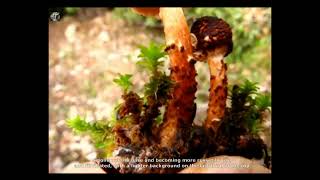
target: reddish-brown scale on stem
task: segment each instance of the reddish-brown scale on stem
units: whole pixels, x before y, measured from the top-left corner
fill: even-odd
[[[164,51],[169,52],[169,50],[174,49],[175,48],[175,44],[170,44],[172,45],[166,46],[166,49],[165,47]]]

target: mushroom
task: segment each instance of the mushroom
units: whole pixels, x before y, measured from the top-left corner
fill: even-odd
[[[158,18],[159,18],[159,8],[132,8],[133,11],[138,14],[145,16],[152,16]]]
[[[169,101],[166,110],[163,125],[162,123],[160,134],[160,146],[169,148],[174,147],[181,153],[186,152],[185,145],[189,136],[190,129],[196,112],[196,106],[194,102],[197,84],[195,79],[196,73],[194,66],[195,62],[192,58],[192,47],[190,33],[182,8],[169,8],[161,7],[159,10],[159,16],[163,23],[166,43],[166,48],[164,49],[168,52],[170,60],[171,78],[176,84],[173,90],[172,97]],[[142,15],[149,15],[157,17],[158,8],[133,8],[134,11]]]
[[[207,132],[216,134],[216,132],[219,126],[220,122],[224,115],[226,105],[227,95],[227,66],[224,62],[224,58],[230,53],[232,52],[233,47],[232,36],[232,32],[230,26],[223,20],[219,18],[215,17],[206,16],[198,19],[194,22],[191,28],[191,31],[194,44],[193,55],[196,60],[201,61],[207,61],[209,66],[210,72],[210,87],[209,100],[207,114],[207,118],[205,121],[204,126]]]

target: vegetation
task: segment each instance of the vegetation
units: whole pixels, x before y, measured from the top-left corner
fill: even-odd
[[[123,75],[119,74],[118,78],[113,80],[123,91],[122,99],[125,101],[114,108],[113,117],[107,121],[96,121],[92,123],[87,122],[78,116],[72,119],[67,120],[67,125],[79,134],[89,134],[97,148],[107,149],[107,156],[110,156],[116,141],[114,133],[120,137],[119,130],[123,127],[127,128],[139,123],[142,122],[142,128],[150,135],[149,129],[152,129],[153,123],[156,128],[162,123],[162,119],[163,114],[161,114],[160,107],[165,105],[170,95],[170,91],[174,84],[170,79],[161,69],[163,66],[163,59],[165,55],[163,48],[165,46],[159,46],[152,42],[148,47],[140,46],[140,59],[137,63],[137,65],[145,69],[149,74],[149,82],[146,83],[144,87],[144,94],[142,98],[136,93],[131,90],[132,84],[131,79],[132,75],[128,74]]]
[[[131,81],[130,82],[130,77],[131,79],[132,75],[128,74],[123,75],[119,74],[119,78],[117,78],[113,80],[117,85],[121,87],[124,93],[126,93],[132,86],[133,85]]]
[[[97,148],[105,148],[109,149],[113,144],[112,142],[113,142],[114,137],[112,132],[111,131],[114,121],[105,121],[101,120],[93,122],[92,123],[86,122],[86,120],[78,116],[77,117],[70,119],[67,120],[67,125],[74,130],[77,134],[81,135],[88,134],[91,138]]]

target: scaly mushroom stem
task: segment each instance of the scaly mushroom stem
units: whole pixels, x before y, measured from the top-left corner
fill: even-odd
[[[221,50],[222,52],[221,54],[220,49],[216,49],[214,54],[210,54],[208,57],[208,63],[210,71],[210,87],[209,100],[207,114],[207,118],[205,121],[204,125],[205,129],[211,133],[216,134],[218,128],[220,124],[220,120],[224,117],[225,107],[226,107],[227,93],[227,66],[224,62],[224,54],[225,50]]]
[[[185,143],[189,137],[190,129],[195,115],[196,107],[195,103],[194,103],[197,84],[195,79],[196,73],[194,65],[194,61],[189,61],[189,58],[192,54],[192,48],[189,29],[183,12],[182,8],[160,8],[160,18],[162,19],[167,47],[170,47],[168,51],[170,59],[171,79],[176,83],[173,91],[172,98],[168,103],[165,114],[164,121],[161,128],[160,137],[160,145],[163,147],[176,147],[180,153],[184,153],[188,149],[184,149]]]

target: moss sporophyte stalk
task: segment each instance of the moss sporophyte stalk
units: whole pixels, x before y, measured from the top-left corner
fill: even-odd
[[[271,110],[271,95],[259,93],[257,84],[247,80],[243,84],[228,86],[227,81],[227,66],[223,61],[223,57],[230,53],[232,41],[229,36],[230,28],[222,19],[210,17],[203,18],[196,21],[193,30],[197,39],[196,47],[191,45],[191,36],[181,8],[160,8],[159,16],[163,22],[166,41],[166,45],[161,45],[151,42],[147,47],[139,46],[140,50],[137,65],[148,73],[148,81],[144,84],[142,92],[134,92],[131,74],[120,74],[113,80],[122,90],[122,102],[114,107],[112,115],[109,119],[95,121],[90,123],[80,116],[67,120],[67,125],[77,133],[89,135],[97,148],[103,151],[99,158],[115,157],[130,160],[121,162],[120,168],[115,172],[126,173],[174,173],[193,163],[193,160],[187,161],[187,159],[199,159],[206,157],[221,155],[231,155],[241,156],[251,159],[260,159],[264,158],[265,166],[269,167],[271,158],[268,153],[267,147],[259,135],[264,119],[263,112]],[[204,47],[209,48],[211,52],[205,52],[211,74],[210,81],[210,94],[208,106],[207,118],[203,126],[193,124],[196,110],[195,95],[197,88],[195,64],[198,60],[193,56],[194,52],[200,51],[204,53]],[[169,57],[171,74],[166,74],[163,68],[164,63]],[[198,32],[197,28],[201,29],[202,22],[207,26]],[[232,106],[227,107],[226,102],[229,98]],[[159,109],[165,108],[164,113]],[[205,28],[206,32],[200,32]],[[175,18],[179,20],[176,24]],[[209,40],[212,44],[208,45]]]

